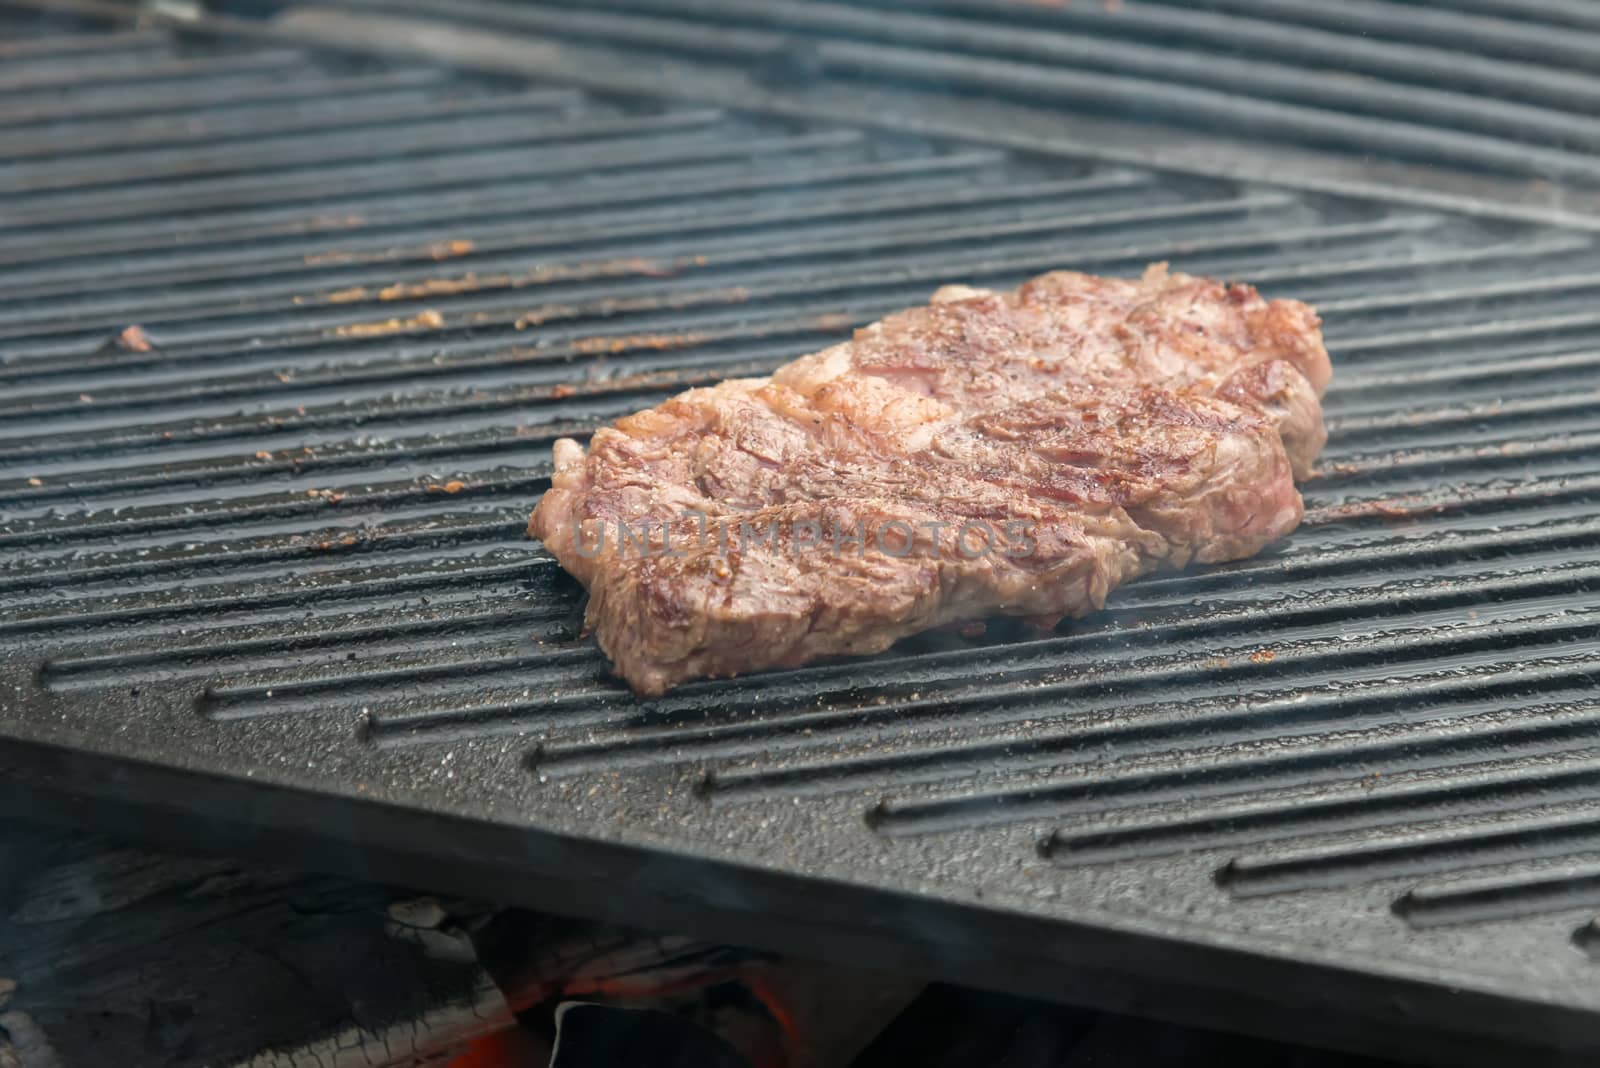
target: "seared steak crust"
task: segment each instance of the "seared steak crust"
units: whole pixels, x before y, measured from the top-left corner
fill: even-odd
[[[1009,613],[1048,622],[1097,610],[1118,583],[1153,569],[1245,557],[1296,527],[1303,509],[1293,478],[1306,476],[1325,440],[1319,400],[1331,372],[1314,311],[1297,301],[1265,301],[1250,287],[1173,274],[1156,264],[1137,282],[1055,271],[1006,293],[945,286],[930,305],[897,313],[855,332],[854,339],[790,363],[771,376],[694,389],[595,432],[587,451],[568,438],[556,443],[553,485],[534,512],[529,529],[591,592],[586,621],[622,676],[641,694],[657,694],[686,679],[797,665],[827,655],[876,653],[906,635],[943,624]]]

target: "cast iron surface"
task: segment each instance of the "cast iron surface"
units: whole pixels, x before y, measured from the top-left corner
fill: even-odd
[[[1057,112],[1057,124],[1081,136],[1086,125],[1114,119],[1146,124],[1130,143],[1208,132],[1239,141],[1328,150],[1593,186],[1600,177],[1600,9],[1586,0],[1474,0],[1444,4],[1431,0],[973,0],[593,0],[577,6],[534,0],[323,0],[318,6],[414,16],[535,36],[571,48],[633,49],[710,66],[755,66],[793,80],[834,79],[864,90],[897,83],[947,95],[974,95],[1047,106]]]
[[[1600,253],[1586,232],[995,147],[462,73],[193,33],[12,22],[0,47],[0,593],[0,753],[9,804],[124,818],[151,832],[324,861],[551,908],[907,967],[998,986],[1458,1062],[1519,1050],[1600,1051],[1600,934],[1600,708],[1595,701],[1600,575]],[[950,281],[1003,286],[1055,266],[1128,274],[1157,258],[1318,304],[1338,372],[1327,403],[1331,437],[1299,532],[1257,559],[1132,584],[1100,615],[1040,638],[999,625],[978,642],[922,639],[875,659],[691,686],[639,704],[577,631],[580,591],[522,530],[548,475],[550,442],[699,383],[767,370]]]

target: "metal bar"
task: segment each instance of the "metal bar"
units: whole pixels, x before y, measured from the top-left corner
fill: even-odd
[[[218,151],[222,143],[235,138],[256,145],[273,139],[329,130],[350,129],[405,120],[420,121],[448,117],[458,119],[526,108],[577,107],[584,99],[581,93],[567,89],[533,89],[524,91],[439,97],[416,92],[380,94],[366,93],[335,101],[316,101],[300,108],[234,109],[215,115],[200,115],[180,120],[161,118],[132,123],[125,121],[106,124],[96,135],[86,135],[78,124],[67,130],[23,130],[8,136],[0,132],[0,152],[10,161],[33,159],[59,160],[117,149],[134,156],[141,150],[200,143]]]
[[[904,10],[887,11],[829,3],[736,2],[732,0],[694,0],[688,4],[642,2],[631,4],[703,26],[750,24],[778,26],[811,39],[840,37],[935,49],[948,53],[1029,60],[1051,68],[1074,67],[1130,75],[1180,86],[1201,86],[1327,108],[1340,107],[1374,117],[1401,118],[1485,132],[1515,140],[1543,140],[1567,145],[1596,143],[1600,127],[1569,98],[1562,103],[1573,112],[1506,102],[1496,97],[1372,79],[1354,79],[1338,71],[1277,62],[1257,54],[1244,58],[1231,54],[1144,43],[1126,36],[1091,36],[1053,30],[1045,24],[1023,29],[999,20],[958,19]],[[479,3],[451,5],[453,17],[471,17],[492,25],[520,28],[532,13],[548,10],[538,6]],[[403,6],[443,15],[438,5],[414,0]]]
[[[254,317],[284,307],[268,303],[258,311],[240,299],[246,294],[223,292],[206,302],[217,309],[210,314],[179,304],[191,328],[180,332],[177,321],[168,322],[157,299],[100,302],[103,319],[81,315],[73,324],[74,334],[40,332],[44,321],[0,322],[0,336],[17,339],[15,360],[78,354],[135,315],[143,314],[145,328],[166,331],[171,345],[210,344],[260,336],[269,328]],[[1248,230],[1225,237],[1183,240],[1178,225],[1187,219],[1224,218],[1248,211],[1249,200],[1173,207],[1164,218],[1173,237],[1140,245],[1096,244],[1083,247],[1082,262],[1109,269],[1182,256],[1192,265],[1207,254],[1280,247],[1283,236],[1321,245],[1425,230],[1434,220],[1408,216],[1368,223]],[[937,258],[918,259],[914,275],[893,271],[886,256],[876,263],[864,257],[853,263],[850,275],[868,285],[876,278],[894,286],[903,302],[919,298],[913,283],[941,284],[963,273],[971,279],[1019,278],[1036,263],[1044,271],[1060,261],[1055,245],[1023,241],[1030,234],[1108,229],[1113,212],[1098,216],[1070,216],[1050,222],[1032,220],[983,228],[982,237],[1017,237],[1009,249],[1016,267],[997,260],[994,251],[953,249]],[[663,296],[688,299],[711,269],[780,258],[757,247],[724,252],[715,261],[699,252],[670,257],[670,250],[661,250],[660,262],[646,270],[630,258],[562,264],[544,283],[536,270],[531,276],[534,284],[553,285],[568,276],[576,281],[599,276],[621,279],[631,275],[649,279],[647,287]],[[448,306],[472,325],[513,327],[517,321],[542,322],[546,313],[559,314],[575,300],[632,296],[635,288],[617,280],[605,292],[557,291],[561,304],[530,309],[525,300],[506,297],[516,286],[489,286],[485,293],[458,295]],[[783,284],[793,271],[751,269],[741,276],[749,280],[725,300],[741,303],[778,293],[841,292],[843,287],[832,278],[809,275]],[[302,301],[300,319],[277,327],[294,329],[303,341],[308,328],[328,330],[370,319],[372,314],[326,302],[315,315]],[[800,261],[831,251],[869,252],[887,247],[903,235],[867,235],[786,248],[783,259]],[[925,238],[922,246],[958,242],[962,236],[978,236],[978,228],[949,227]],[[1158,208],[1132,214],[1151,223],[1163,220]],[[686,275],[676,284],[652,276],[662,273]],[[74,311],[69,302],[56,302],[56,316]],[[429,300],[426,294],[418,294],[413,303]]]
[[[1175,849],[1261,843],[1320,833],[1342,834],[1391,828],[1410,823],[1422,812],[1430,819],[1460,818],[1526,810],[1537,806],[1587,800],[1600,777],[1600,750],[1590,750],[1557,762],[1539,758],[1508,762],[1487,772],[1469,768],[1422,778],[1393,777],[1389,782],[1369,781],[1319,797],[1280,797],[1271,793],[1251,801],[1218,805],[1187,819],[1142,818],[1124,821],[1118,825],[1091,823],[1053,834],[1046,849],[1061,864],[1094,863],[1129,857],[1166,855]]]
[[[1218,882],[1238,898],[1316,888],[1335,887],[1399,876],[1433,873],[1490,864],[1534,860],[1600,851],[1600,817],[1591,812],[1570,813],[1558,810],[1484,825],[1432,828],[1426,833],[1372,838],[1339,847],[1324,845],[1302,850],[1282,850],[1234,857],[1218,874]]]
[[[467,188],[476,183],[463,175],[481,167],[524,179],[643,171],[665,163],[748,158],[829,147],[843,148],[860,142],[859,134],[831,131],[730,143],[688,133],[676,139],[666,134],[651,144],[625,142],[609,145],[603,140],[555,157],[532,146],[521,152],[498,151],[488,147],[473,153],[470,160],[447,156],[403,168],[351,165],[317,175],[312,167],[307,175],[290,174],[266,180],[242,178],[196,179],[186,191],[168,185],[151,190],[60,197],[55,205],[46,196],[33,197],[38,202],[7,216],[7,223],[25,218],[38,222],[72,218],[77,209],[86,217],[113,218],[257,204],[268,197],[280,204],[295,202],[316,207],[340,196]],[[663,131],[689,121],[670,116],[632,120],[639,127],[661,126]],[[331,198],[328,182],[339,182]]]
[[[422,69],[360,75],[311,77],[283,82],[220,79],[208,86],[205,96],[199,98],[188,86],[168,93],[148,92],[115,96],[93,102],[61,101],[9,107],[0,113],[0,129],[60,123],[81,118],[134,118],[144,115],[199,112],[222,107],[269,104],[300,99],[326,99],[339,94],[390,89],[436,83],[442,76],[436,71]]]
[[[165,33],[147,29],[90,33],[80,33],[0,41],[0,58],[9,61],[25,61],[36,58],[79,57],[86,53],[157,50],[166,48],[170,41]]]
[[[1049,69],[1009,61],[972,58],[904,48],[831,41],[819,46],[818,56],[827,69],[853,77],[899,77],[920,85],[933,82],[1034,99],[1067,100],[1079,106],[1118,109],[1126,116],[1171,118],[1220,124],[1235,132],[1364,151],[1378,151],[1400,158],[1591,181],[1600,173],[1600,164],[1587,154],[1511,143],[1498,139],[1413,123],[1351,116],[1325,109],[1240,97],[1207,89],[1192,88],[1179,92],[1157,82],[1128,76]]]
[[[765,202],[697,200],[666,211],[656,206],[637,213],[620,210],[615,203],[591,212],[540,207],[513,223],[505,219],[496,229],[456,230],[464,251],[441,256],[438,223],[408,231],[409,247],[393,236],[378,244],[365,237],[328,253],[273,255],[227,243],[210,254],[190,248],[153,258],[132,256],[127,263],[82,261],[54,269],[34,263],[0,273],[19,288],[5,288],[5,297],[43,297],[93,286],[106,291],[122,277],[154,287],[238,278],[269,278],[282,283],[279,292],[292,296],[309,290],[340,291],[370,281],[375,270],[383,270],[385,284],[369,288],[374,296],[386,287],[439,275],[441,258],[485,276],[527,268],[529,253],[559,248],[569,255],[622,240],[693,236],[855,217],[866,219],[959,207],[996,209],[1008,204],[1021,211],[1033,199],[1040,214],[1059,208],[1046,201],[1140,188],[1141,184],[1122,175],[1110,174],[1056,181],[1014,183],[1008,186],[972,185],[969,175],[941,183],[923,194],[901,182],[875,195],[852,195],[850,187],[828,189],[826,199],[790,186]],[[541,225],[531,225],[531,217],[555,216]],[[272,290],[265,284],[256,290],[266,296]]]
[[[980,151],[876,162],[839,162],[826,159],[791,160],[777,174],[754,173],[736,163],[688,164],[661,167],[651,172],[650,180],[597,181],[585,190],[576,182],[544,187],[537,205],[528,203],[528,186],[513,174],[499,179],[485,174],[477,185],[454,193],[409,194],[394,192],[364,198],[335,198],[323,202],[323,214],[308,214],[305,207],[276,208],[256,206],[186,217],[182,235],[174,236],[178,214],[147,216],[128,223],[63,219],[8,241],[0,236],[0,263],[48,262],[56,258],[84,258],[93,254],[101,237],[111,251],[146,251],[174,246],[205,248],[253,238],[276,237],[292,241],[331,232],[342,236],[338,246],[312,245],[301,256],[314,262],[344,251],[343,246],[370,232],[372,243],[403,240],[399,234],[438,234],[423,228],[471,221],[504,226],[526,211],[559,215],[583,208],[653,205],[660,212],[682,201],[718,194],[775,192],[790,196],[843,183],[867,183],[951,172],[967,172],[974,180],[1002,158],[998,153]],[[355,210],[359,215],[327,215],[328,208]],[[67,239],[63,234],[87,229],[91,235]],[[42,244],[40,235],[49,235],[49,245]]]
[[[315,70],[303,52],[285,50],[253,51],[215,57],[166,59],[132,69],[76,64],[61,70],[0,69],[0,98],[42,92],[70,97],[79,92],[97,92],[114,85],[135,85],[140,88],[168,81],[203,80],[220,74],[227,81],[240,74],[258,72],[281,75],[297,66],[307,73]],[[7,110],[16,105],[7,100]]]
[[[1304,0],[1202,0],[1197,4],[1184,4],[1189,9],[1199,8],[1227,15],[1237,14],[1284,24],[1321,27],[1353,36],[1419,40],[1433,47],[1465,49],[1468,55],[1497,55],[1530,63],[1563,65],[1582,72],[1592,72],[1595,57],[1600,54],[1600,33],[1591,33],[1574,26],[1553,26],[1539,19],[1488,17],[1408,3],[1390,3],[1377,0],[1344,0],[1335,11]]]
[[[173,151],[142,166],[136,159],[109,176],[102,167],[71,161],[59,170],[44,166],[25,167],[0,186],[0,193],[15,199],[43,193],[56,200],[84,195],[75,191],[108,185],[120,193],[126,184],[160,179],[159,193],[169,199],[187,190],[229,189],[227,177],[244,172],[253,179],[279,171],[290,174],[323,166],[331,180],[393,168],[397,161],[443,155],[470,168],[473,152],[501,150],[511,146],[559,144],[570,141],[580,142],[622,135],[671,131],[711,124],[721,118],[718,112],[700,109],[647,117],[603,117],[528,123],[519,116],[461,124],[418,120],[403,139],[384,129],[367,136],[313,135],[298,139],[290,149],[275,145],[239,147],[224,156],[190,150]],[[364,161],[357,167],[338,168],[354,160]]]
[[[1108,12],[1099,5],[1077,4],[1046,7],[1021,0],[938,0],[937,9],[983,18],[1001,17],[1047,31],[1075,30],[1165,40],[1181,37],[1195,46],[1235,54],[1247,49],[1288,62],[1304,62],[1326,69],[1383,76],[1402,82],[1480,93],[1493,99],[1527,101],[1556,109],[1583,110],[1591,108],[1600,89],[1593,78],[1538,62],[1519,62],[1477,55],[1467,64],[1456,49],[1381,40],[1373,36],[1333,32],[1306,26],[1218,13],[1192,7],[1127,1]]]

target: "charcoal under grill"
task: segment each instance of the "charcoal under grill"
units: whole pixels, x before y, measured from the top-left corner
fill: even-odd
[[[13,3],[0,14],[0,593],[0,760],[8,808],[542,907],[1206,1023],[1460,1063],[1600,1053],[1600,705],[1600,470],[1600,258],[1591,221],[1450,198],[1230,179],[1004,132],[929,132],[647,93],[618,75],[517,77],[503,54],[481,71],[325,46],[227,23],[131,28],[112,13],[52,17]],[[1040,638],[999,626],[978,641],[923,637],[873,659],[690,686],[638,703],[577,631],[581,591],[522,530],[548,475],[550,443],[699,383],[769,370],[950,281],[1005,287],[1055,266],[1126,275],[1157,259],[1317,304],[1338,372],[1326,404],[1331,435],[1298,533],[1257,559],[1144,580],[1117,592],[1108,611]],[[532,69],[571,62],[558,47],[530,43]]]

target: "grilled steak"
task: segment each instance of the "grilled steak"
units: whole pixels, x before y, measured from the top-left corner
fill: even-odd
[[[1048,623],[1098,610],[1118,583],[1156,568],[1246,557],[1297,526],[1303,510],[1293,478],[1306,475],[1325,440],[1319,398],[1331,372],[1314,311],[1297,301],[1264,301],[1250,286],[1187,277],[1155,264],[1137,281],[1050,272],[1007,294],[949,285],[927,306],[903,311],[857,331],[853,339],[788,364],[771,376],[694,389],[596,432],[587,451],[569,438],[556,442],[554,483],[533,514],[529,529],[590,590],[587,623],[622,676],[640,693],[654,695],[688,679],[800,664],[823,656],[879,652],[901,637],[944,624],[1009,613]]]

